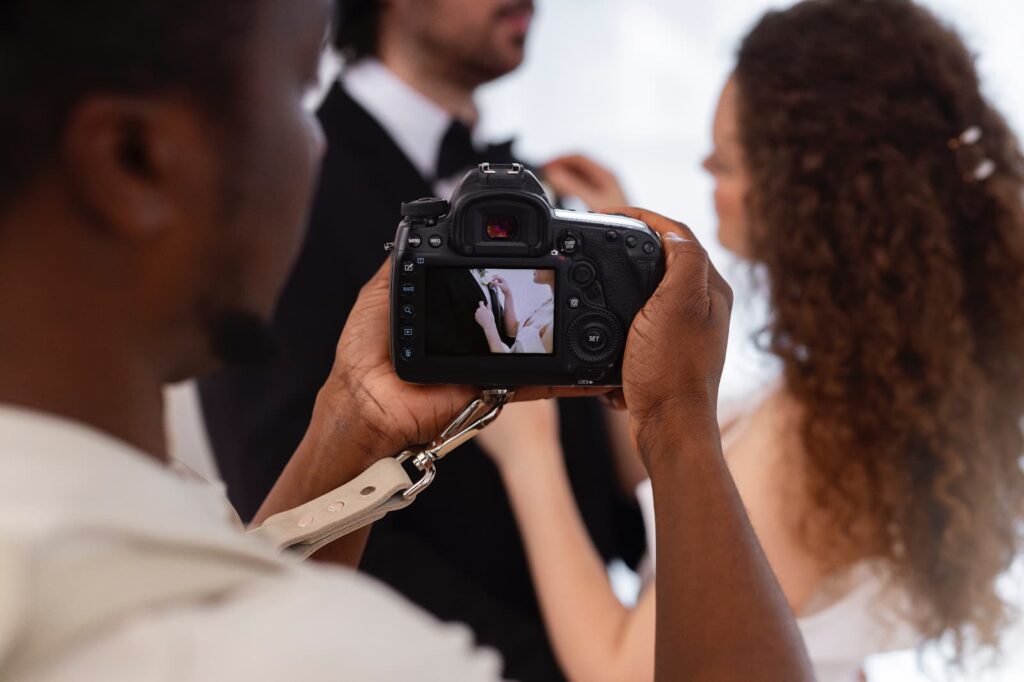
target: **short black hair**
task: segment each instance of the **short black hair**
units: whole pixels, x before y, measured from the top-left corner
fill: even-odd
[[[381,11],[381,0],[338,0],[337,12],[338,28],[335,39],[335,47],[347,61],[353,62],[368,56],[376,56],[378,52]]]
[[[240,46],[250,29],[258,2],[247,0],[0,0],[0,92],[4,102],[0,110],[0,208],[12,198],[54,153],[70,110],[84,97],[92,93],[141,94],[181,87],[196,96],[200,104],[222,112],[236,95],[237,65],[242,59]]]

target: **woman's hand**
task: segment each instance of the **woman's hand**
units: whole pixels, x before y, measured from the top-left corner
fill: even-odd
[[[557,404],[556,400],[540,400],[531,402],[506,405],[499,417],[481,432],[476,439],[483,449],[503,472],[509,468],[522,464],[527,466],[538,457],[553,457],[562,455]]]
[[[481,300],[474,314],[474,319],[488,337],[492,332],[497,335],[497,330],[493,312],[490,306]]]
[[[513,296],[512,288],[505,278],[500,276],[496,276],[491,279],[491,285],[499,289],[507,300]]]
[[[559,195],[575,197],[584,202],[591,211],[603,210],[611,206],[621,206],[628,203],[624,192],[617,178],[611,171],[588,157],[581,155],[570,155],[553,160],[545,165],[542,170],[544,179]]]

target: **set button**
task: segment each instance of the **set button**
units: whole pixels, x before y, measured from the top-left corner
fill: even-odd
[[[604,350],[608,344],[608,335],[607,330],[602,324],[592,324],[584,329],[582,337],[583,346],[588,350],[592,352],[599,352]]]

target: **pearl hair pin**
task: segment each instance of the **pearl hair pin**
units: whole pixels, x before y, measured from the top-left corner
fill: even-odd
[[[983,138],[983,130],[978,126],[971,126],[958,136],[950,140],[948,144],[949,148],[958,153],[958,159],[961,151],[978,144]],[[985,157],[970,170],[964,173],[964,181],[971,183],[984,181],[993,175],[997,169],[996,164],[993,160]]]

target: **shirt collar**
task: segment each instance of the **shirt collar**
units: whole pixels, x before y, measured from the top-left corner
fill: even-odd
[[[429,180],[435,177],[442,138],[454,119],[452,115],[402,80],[375,57],[361,59],[345,67],[340,76],[340,82],[351,97],[376,119],[424,178]]]

